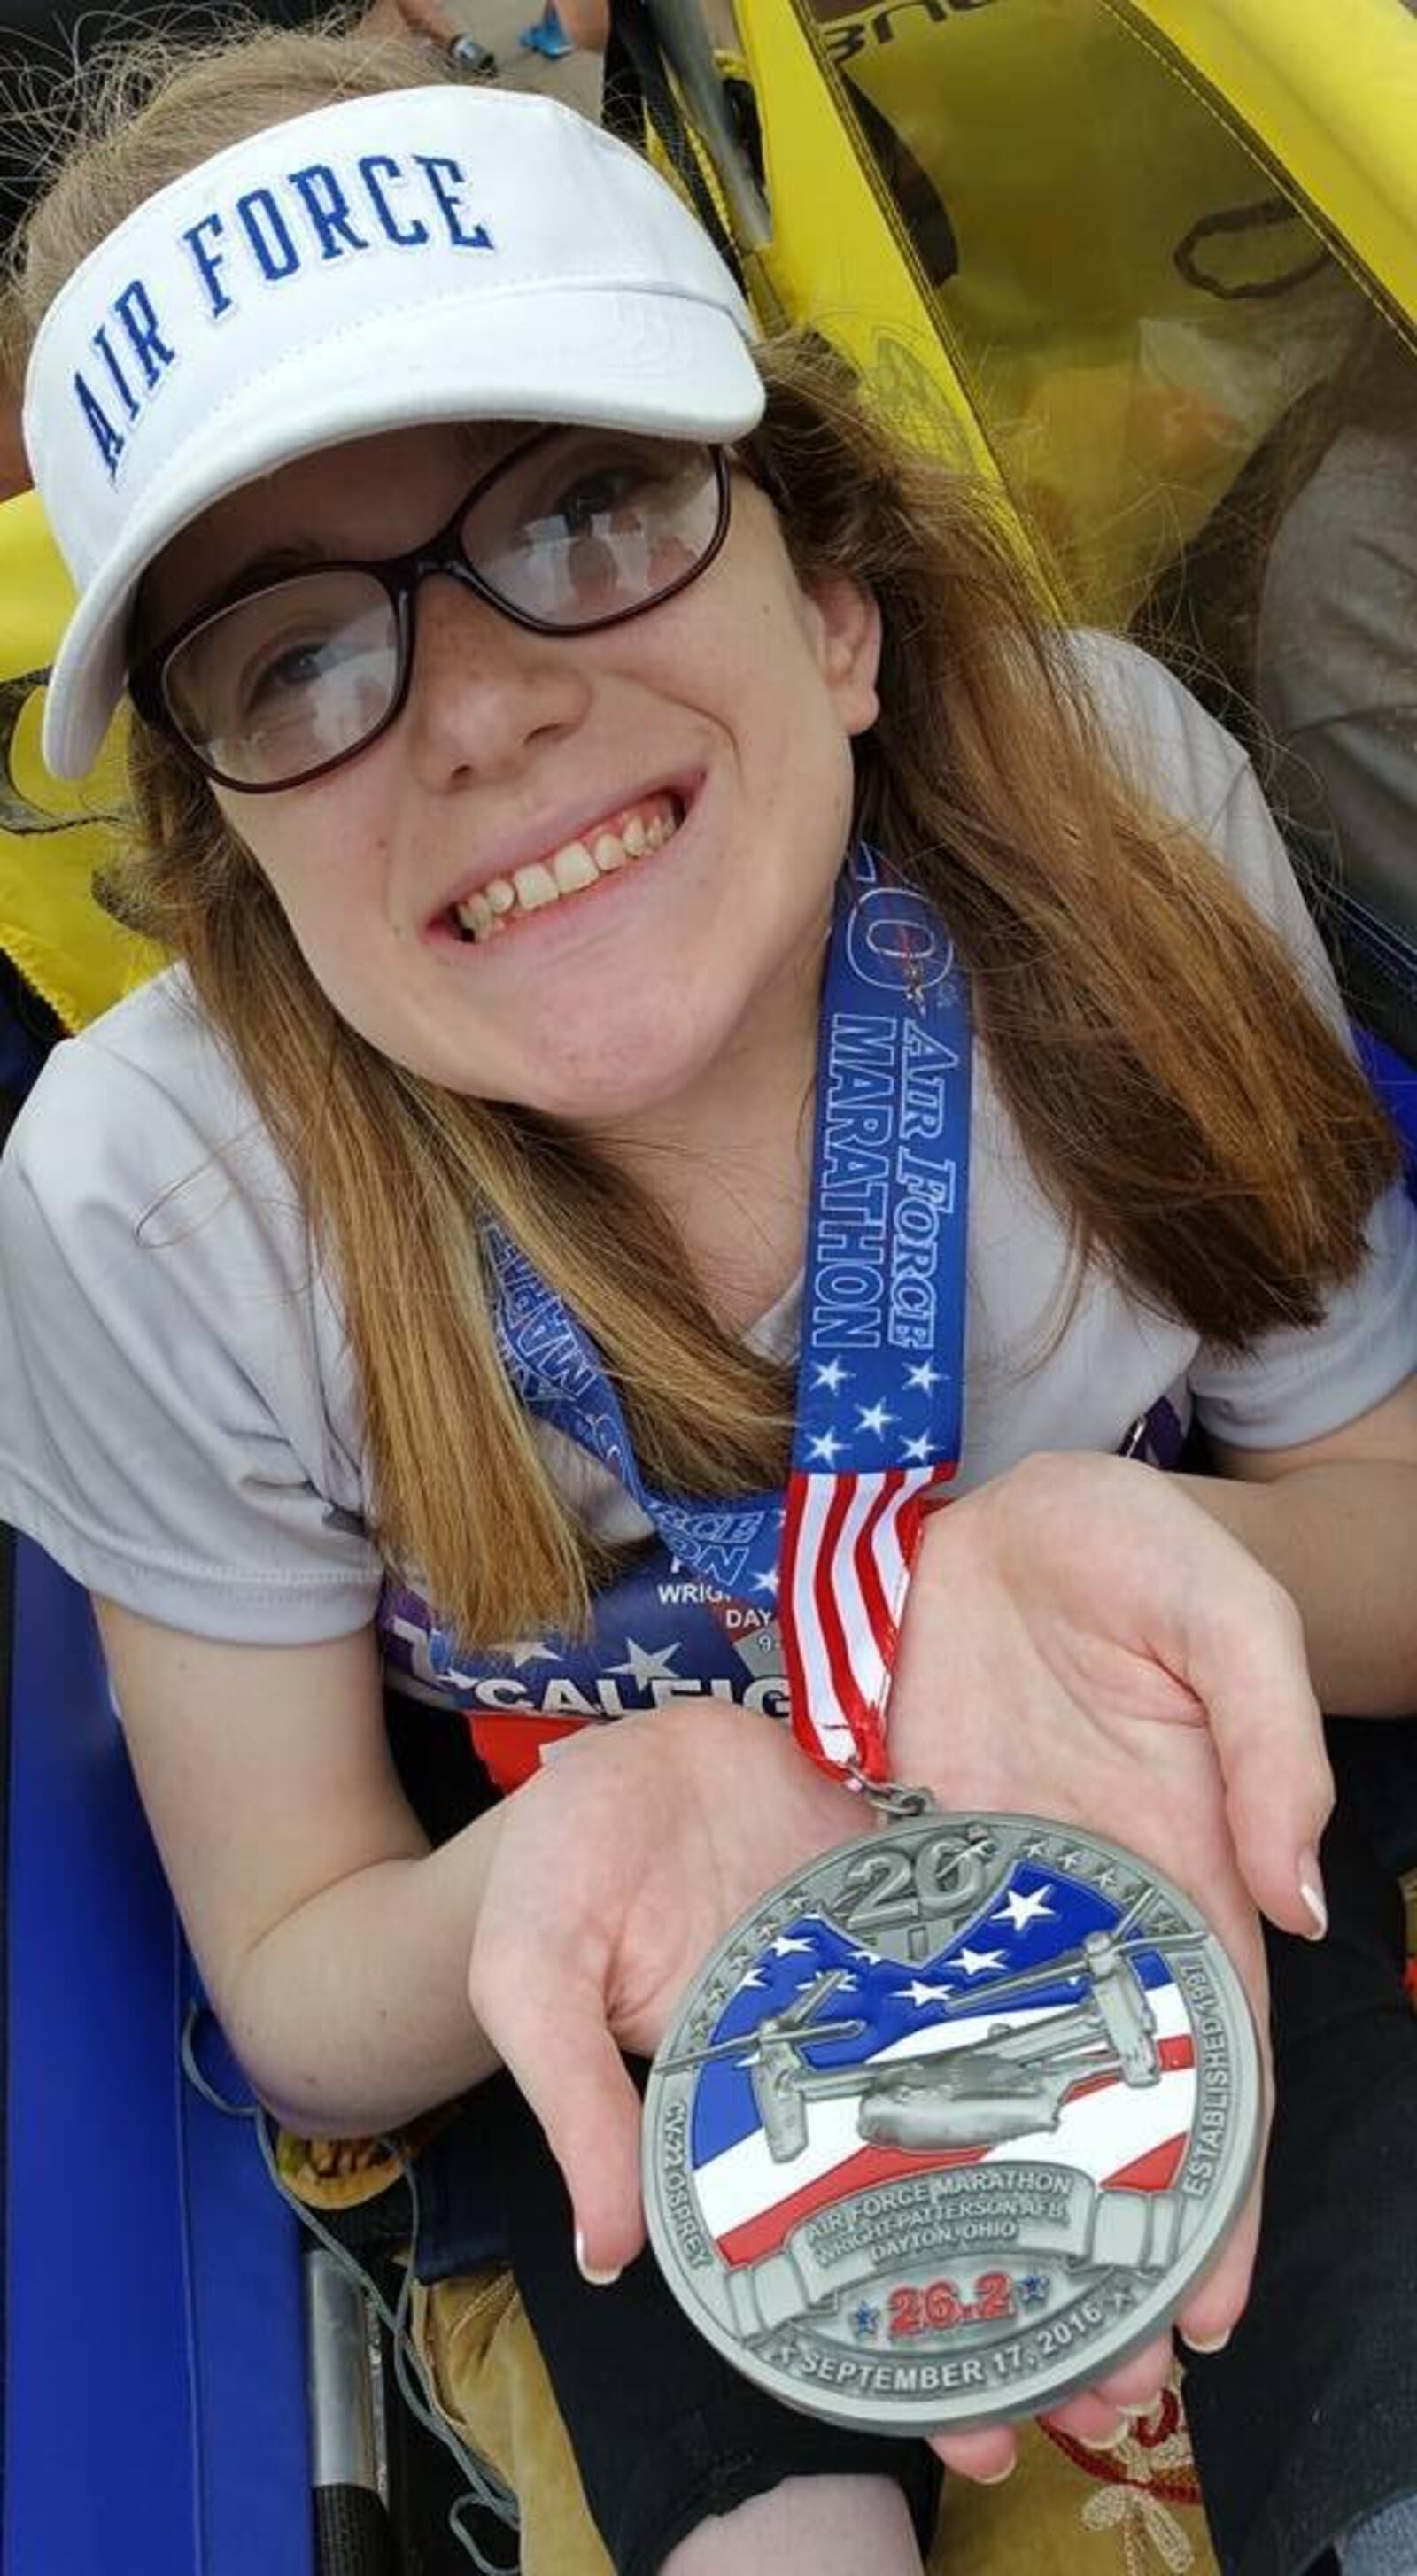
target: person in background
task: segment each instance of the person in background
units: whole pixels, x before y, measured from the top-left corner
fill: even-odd
[[[539,17],[523,30],[519,40],[523,48],[551,61],[560,60],[575,50],[576,39],[569,30],[554,0],[547,0]]]
[[[1417,360],[1382,318],[1376,316],[1352,362],[1297,426],[1290,450],[1279,457],[1280,500],[1259,586],[1253,673],[1254,697],[1283,756],[1279,790],[1291,821],[1315,844],[1333,846],[1342,884],[1375,928],[1397,929],[1417,951]]]

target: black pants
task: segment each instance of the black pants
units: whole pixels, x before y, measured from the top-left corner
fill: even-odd
[[[1331,1830],[1322,1852],[1332,1927],[1323,1945],[1270,1936],[1278,2105],[1267,2170],[1264,2228],[1252,2299],[1226,2351],[1188,2362],[1185,2393],[1208,2518],[1224,2576],[1308,2576],[1340,2535],[1396,2496],[1417,2489],[1417,2024],[1403,1992],[1403,1912],[1391,1867],[1378,1861],[1350,1806]],[[940,2471],[918,2442],[849,2435],[780,2406],[725,2366],[672,2302],[648,2253],[608,2290],[587,2288],[574,2267],[567,2196],[538,2128],[506,2078],[483,2088],[428,2162],[420,2268],[428,2276],[459,2271],[497,2251],[509,2256],[571,2439],[591,2510],[620,2576],[653,2576],[671,2547],[699,2522],[797,2473],[881,2473],[901,2483],[924,2547],[934,2524]]]
[[[1293,2576],[1320,2566],[1339,2536],[1399,2495],[1417,2492],[1417,2020],[1402,1989],[1403,1921],[1399,1890],[1346,1807],[1322,1851],[1332,1928],[1322,1945],[1269,1935],[1278,2102],[1267,2167],[1262,2250],[1246,2313],[1222,2354],[1193,2358],[1186,2372],[1186,2404],[1208,2517],[1225,2576]]]
[[[420,2274],[456,2273],[494,2249],[460,2206],[472,2156],[481,2186],[501,2201],[505,2248],[569,2435],[591,2513],[619,2576],[654,2576],[671,2549],[702,2521],[798,2475],[883,2475],[901,2486],[924,2552],[935,2527],[941,2479],[940,2464],[921,2442],[848,2433],[782,2406],[724,2362],[675,2304],[648,2249],[609,2287],[591,2288],[574,2264],[571,2213],[561,2176],[535,2122],[507,2078],[483,2087],[458,2126],[477,2120],[477,2141],[459,2153],[456,2130],[441,2140],[420,2236]]]

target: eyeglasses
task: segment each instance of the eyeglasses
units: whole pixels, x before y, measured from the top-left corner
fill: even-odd
[[[418,584],[435,572],[460,582],[518,626],[543,635],[585,634],[625,622],[681,591],[710,565],[728,533],[730,480],[725,453],[708,445],[618,431],[559,427],[540,431],[482,474],[439,533],[407,554],[374,561],[330,561],[268,579],[186,622],[136,665],[129,690],[141,714],[168,733],[209,781],[247,793],[268,793],[305,783],[355,756],[395,722],[408,695],[415,639],[414,604]]]

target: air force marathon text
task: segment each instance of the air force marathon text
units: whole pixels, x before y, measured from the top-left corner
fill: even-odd
[[[930,1354],[936,1347],[937,1246],[940,1226],[955,1213],[956,1161],[940,1152],[945,1126],[945,1085],[961,1061],[956,1051],[913,1021],[885,1014],[841,1012],[833,1014],[827,1046],[817,1256],[810,1288],[810,1332],[814,1350],[893,1348]]]

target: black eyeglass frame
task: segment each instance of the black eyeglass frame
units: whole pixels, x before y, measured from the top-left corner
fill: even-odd
[[[127,690],[143,720],[164,733],[188,762],[206,781],[243,795],[259,796],[285,792],[328,774],[368,749],[396,722],[407,701],[414,663],[416,590],[425,579],[438,573],[458,581],[518,628],[554,637],[578,637],[626,623],[684,591],[708,569],[726,542],[730,520],[731,464],[742,461],[720,445],[688,439],[673,443],[700,448],[711,463],[717,495],[717,517],[710,543],[692,566],[634,605],[573,623],[543,619],[506,601],[468,561],[459,540],[470,509],[509,472],[544,444],[576,430],[577,423],[557,423],[540,429],[480,474],[435,535],[405,553],[384,558],[320,560],[269,581],[263,579],[185,620],[130,669]],[[215,766],[191,743],[173,715],[164,693],[166,673],[177,653],[196,635],[242,605],[314,576],[346,572],[368,575],[387,594],[395,619],[396,681],[389,707],[370,731],[329,758],[281,780],[254,782],[232,777]]]

